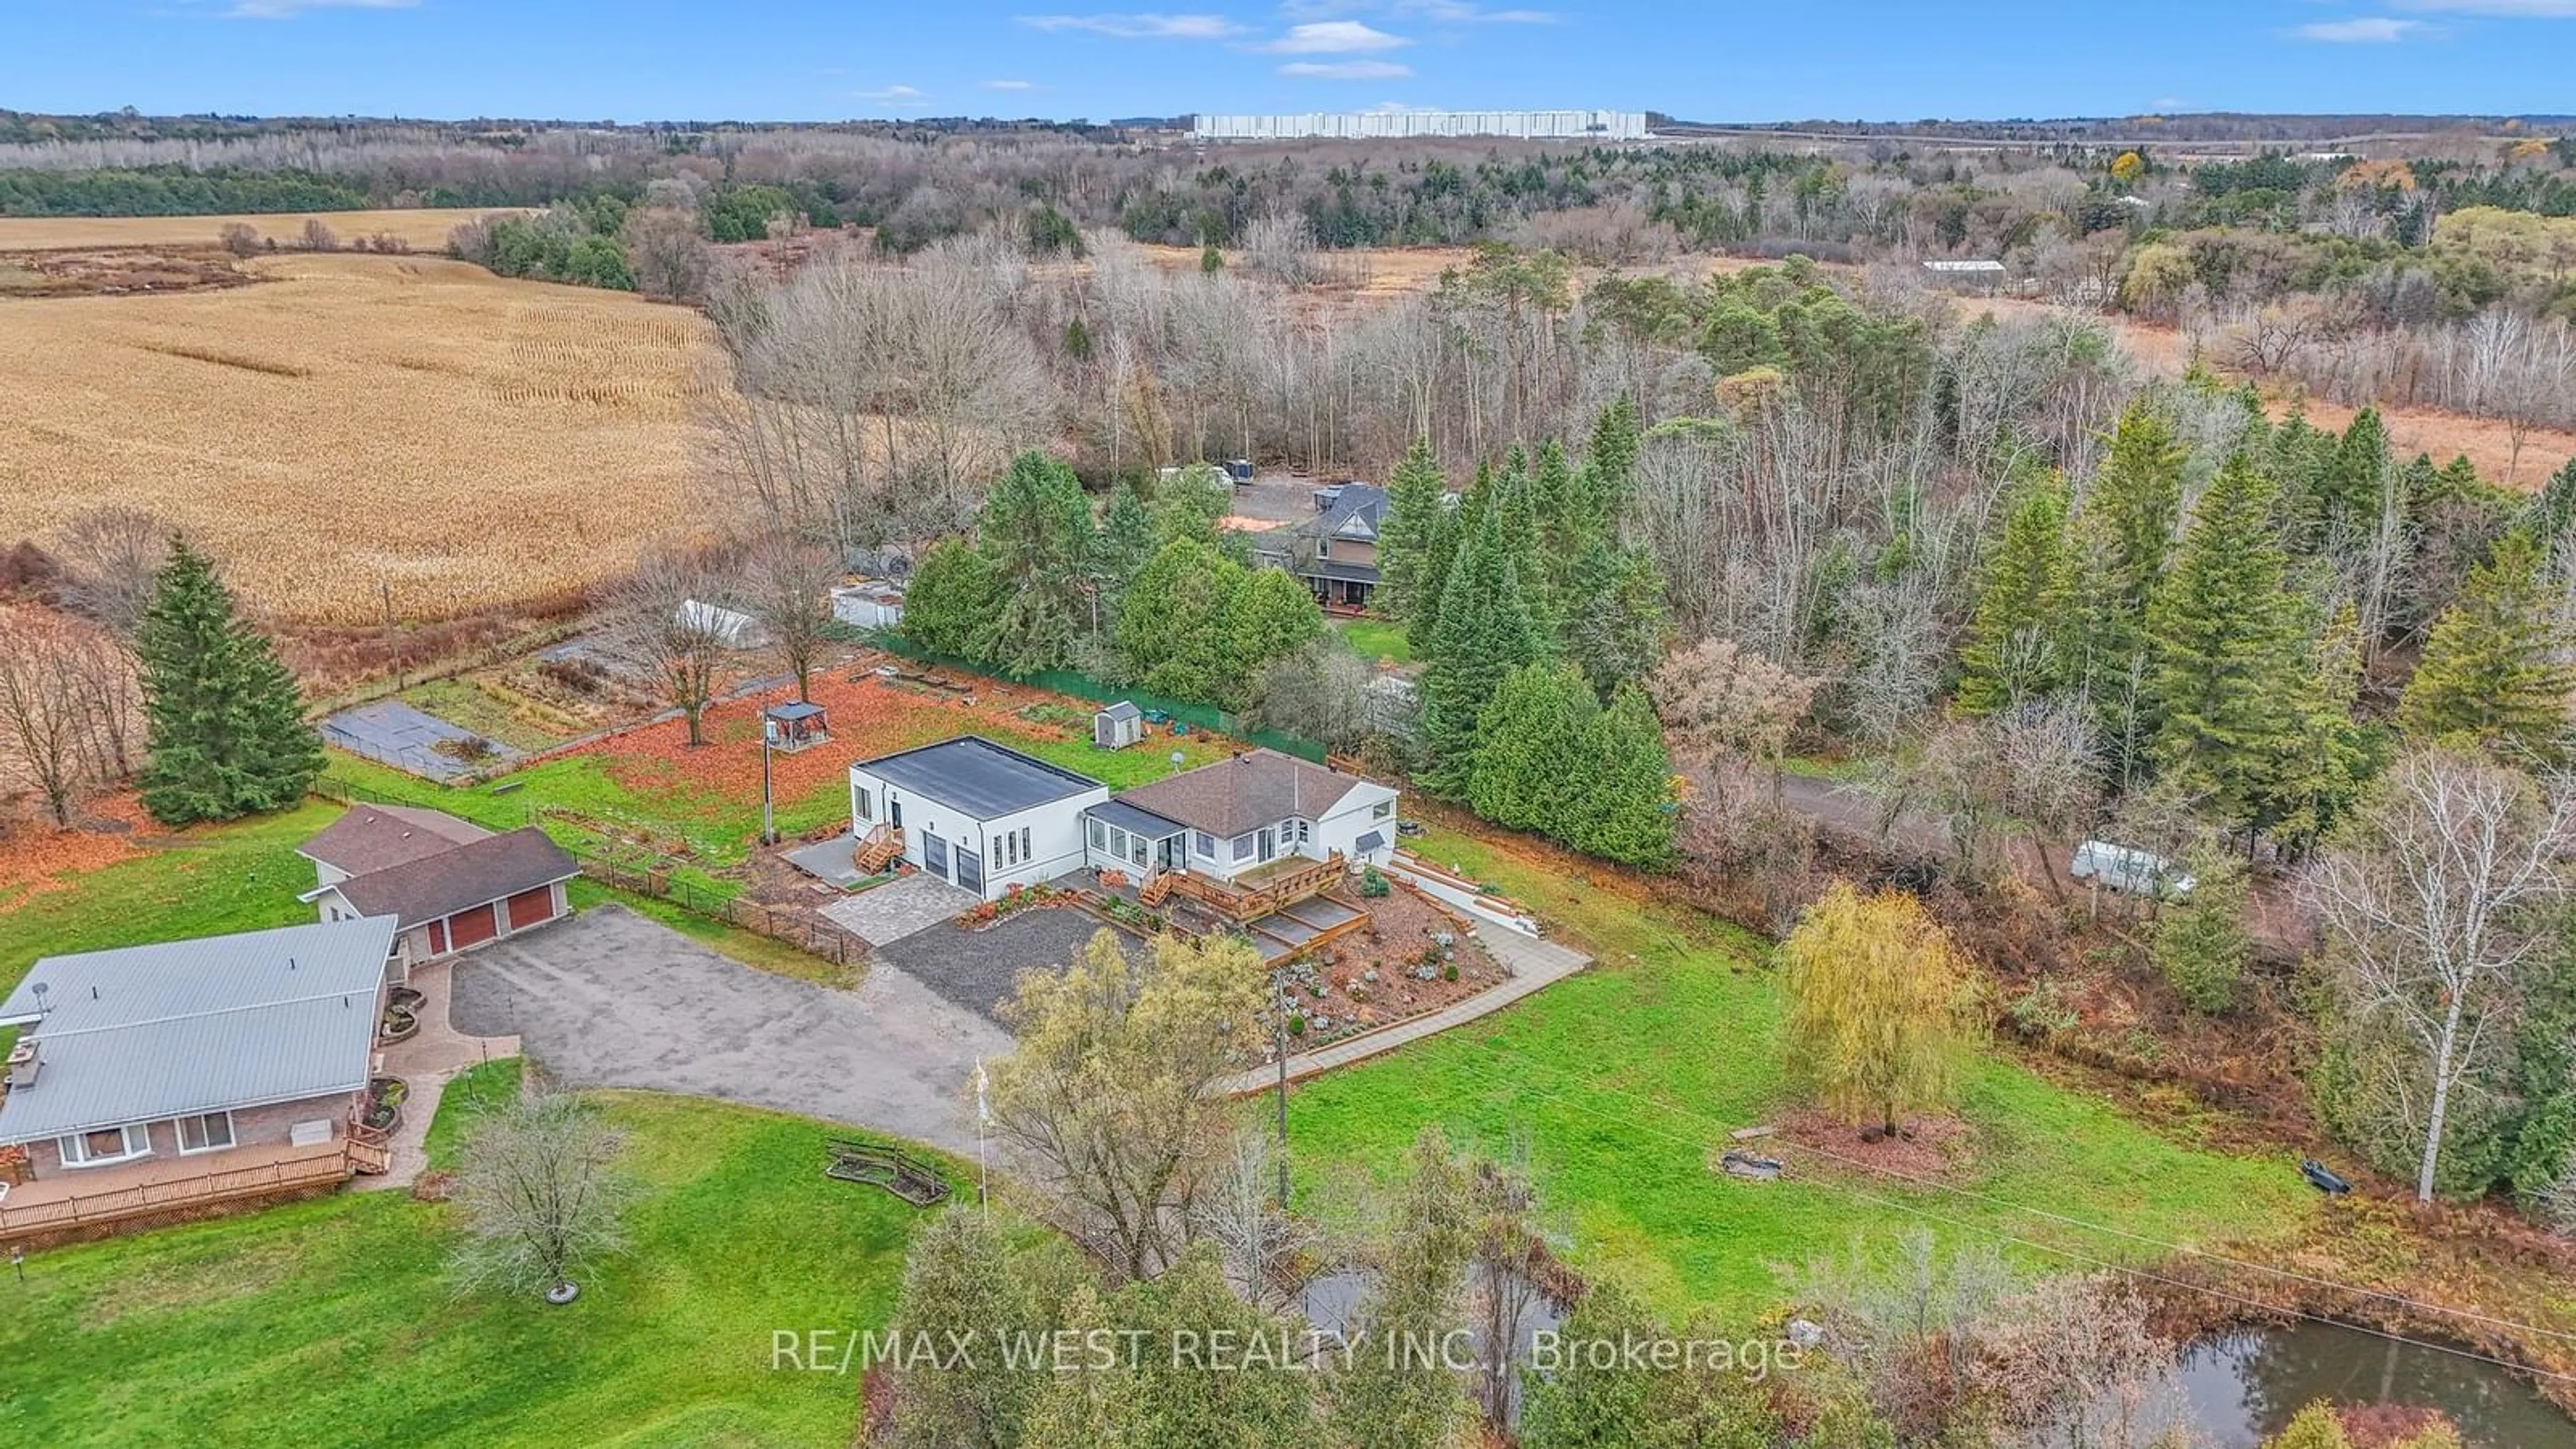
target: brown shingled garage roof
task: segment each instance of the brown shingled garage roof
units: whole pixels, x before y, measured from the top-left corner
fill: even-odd
[[[578,875],[576,862],[540,830],[532,826],[447,849],[443,853],[353,877],[332,887],[363,915],[394,915],[405,929]]]
[[[418,807],[358,803],[299,848],[299,854],[352,876],[362,875],[432,856],[493,835],[490,831],[444,812]]]

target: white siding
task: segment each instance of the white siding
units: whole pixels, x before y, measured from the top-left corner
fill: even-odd
[[[1082,811],[1110,797],[1105,786],[989,820],[982,820],[918,792],[891,784],[855,764],[850,771],[854,833],[863,839],[871,828],[891,821],[890,803],[901,804],[905,836],[903,860],[926,871],[925,837],[934,833],[950,844],[951,858],[943,878],[955,882],[955,852],[961,849],[977,852],[984,860],[984,899],[999,899],[1011,885],[1031,885],[1079,869],[1083,863]],[[1026,857],[1007,863],[999,846],[1005,832],[1029,831],[1029,849]],[[863,815],[858,808],[861,791],[868,795],[869,811]]]

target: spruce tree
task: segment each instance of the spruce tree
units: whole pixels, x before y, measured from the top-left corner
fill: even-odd
[[[2331,832],[2358,799],[2371,770],[2368,736],[2355,716],[2362,680],[2362,637],[2356,608],[2347,602],[2317,635],[2310,650],[2311,668],[2296,694],[2295,723],[2273,785],[2275,830],[2293,851],[2302,854]]]
[[[1651,554],[1641,548],[1615,549],[1597,538],[1588,545],[1574,570],[1572,602],[1563,632],[1566,650],[1602,699],[1608,699],[1620,683],[1644,680],[1662,662],[1669,624],[1666,583]]]
[[[1094,543],[1093,571],[1105,596],[1112,600],[1123,592],[1159,547],[1153,520],[1142,498],[1129,482],[1117,483],[1105,508]]]
[[[1441,604],[1463,542],[1483,504],[1478,495],[1472,491],[1458,506],[1441,506],[1432,518],[1416,588],[1404,618],[1408,646],[1417,657],[1428,655],[1437,630]]]
[[[2554,556],[2576,544],[2576,459],[2570,459],[2547,483],[2529,504],[2526,526],[2545,552]]]
[[[2562,751],[2569,726],[2569,696],[2576,682],[2563,656],[2566,643],[2545,579],[2541,550],[2530,534],[2517,528],[2500,538],[2486,560],[2473,569],[2458,599],[2435,621],[2417,672],[2401,700],[2400,721],[2408,733],[2427,741],[2447,735],[2466,736],[2510,757],[2555,761]]]
[[[2065,681],[2064,645],[2072,596],[2066,523],[2067,505],[2063,482],[2053,475],[2025,484],[1984,564],[1976,605],[1961,654],[1962,678],[1956,698],[1961,710],[1984,715],[2051,692]]]
[[[2185,452],[2160,414],[2138,401],[2123,413],[2070,537],[2071,587],[2066,648],[2069,677],[2091,703],[2099,731],[2119,779],[2133,780],[2143,764],[2145,740],[2151,728],[2144,706],[2145,612],[2166,565],[2180,513]]]
[[[2123,412],[2084,506],[2086,524],[2101,530],[2110,546],[2108,561],[2115,573],[2120,595],[2131,611],[2142,613],[2168,557],[2181,508],[2186,450],[2178,443],[2166,419],[2140,401]]]
[[[2311,477],[2300,520],[2303,545],[2310,553],[2365,535],[2376,520],[2381,502],[2382,478],[2389,464],[2386,431],[2376,408],[2362,408]]]
[[[266,637],[237,616],[233,600],[207,558],[177,538],[136,629],[135,646],[145,697],[149,762],[140,778],[142,801],[157,821],[170,825],[226,819],[294,804],[320,774],[325,760],[317,733],[304,721],[301,691]]]
[[[1623,391],[1596,418],[1587,447],[1584,495],[1591,511],[1590,524],[1597,532],[1614,532],[1633,487],[1635,467],[1640,448],[1640,422],[1636,402]]]
[[[1443,586],[1438,621],[1421,679],[1422,741],[1430,762],[1422,781],[1435,792],[1455,797],[1466,790],[1478,741],[1480,716],[1507,674],[1549,652],[1545,637],[1536,626],[1520,577],[1517,551],[1504,541],[1500,519],[1491,511],[1479,519]]]
[[[2250,885],[2243,861],[2230,851],[2201,851],[2187,857],[2187,868],[2194,882],[2190,895],[2165,909],[2154,929],[2150,951],[2158,969],[2192,1010],[2210,1014],[2224,1013],[2233,1004],[2253,947],[2246,921]]]
[[[1649,869],[1661,869],[1672,863],[1677,815],[1671,791],[1672,767],[1660,724],[1642,688],[1632,683],[1619,686],[1610,705],[1591,720],[1580,759],[1585,786],[1567,830],[1560,837],[1580,851],[1608,860]]]
[[[1599,707],[1581,673],[1569,662],[1540,661],[1520,666],[1505,677],[1481,716],[1478,743],[1468,774],[1466,801],[1479,817],[1510,828],[1560,835],[1568,830],[1577,809],[1595,787],[1584,751]]]
[[[1071,660],[1075,639],[1090,632],[1094,600],[1087,594],[1088,567],[1096,551],[1091,507],[1070,467],[1033,450],[1017,456],[986,501],[977,525],[978,548],[990,565],[998,586],[999,614],[991,645],[992,662],[1006,670],[1023,672],[1061,666]]]
[[[2297,696],[2310,664],[2284,589],[2286,560],[2272,515],[2276,488],[2241,451],[2228,460],[2201,499],[2176,561],[2148,613],[2153,656],[2150,699],[2159,721],[2156,755],[2169,776],[2234,827],[2255,829],[2269,823],[2276,772],[2298,729]]]
[[[1438,579],[1431,574],[1433,545],[1442,520],[1446,482],[1426,437],[1417,437],[1389,479],[1386,509],[1378,543],[1378,565],[1382,584],[1370,599],[1376,611],[1398,621],[1409,622],[1422,611],[1426,594],[1437,587]]]

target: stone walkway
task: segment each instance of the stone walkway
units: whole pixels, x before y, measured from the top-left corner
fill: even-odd
[[[521,1055],[521,1041],[516,1035],[474,1037],[457,1030],[450,1017],[452,959],[414,967],[409,983],[425,997],[419,1009],[420,1031],[409,1039],[382,1049],[381,1073],[402,1078],[408,1085],[401,1124],[391,1140],[391,1168],[382,1175],[358,1175],[353,1184],[358,1191],[409,1188],[427,1166],[425,1138],[439,1107],[445,1085],[459,1073],[484,1061]]]
[[[980,902],[976,894],[921,871],[822,906],[821,915],[878,948],[948,921]]]
[[[1473,935],[1510,973],[1509,980],[1445,1008],[1289,1057],[1286,1074],[1291,1082],[1306,1079],[1383,1053],[1472,1021],[1509,1005],[1590,965],[1591,957],[1567,947],[1491,925],[1473,926]],[[1238,1096],[1273,1088],[1280,1078],[1276,1063],[1220,1080],[1210,1089],[1221,1096]]]

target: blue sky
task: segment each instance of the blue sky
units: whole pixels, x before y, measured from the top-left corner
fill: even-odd
[[[1098,9],[1073,0],[309,0],[0,0],[0,106],[47,111],[109,110],[640,119],[829,119],[956,114],[1075,117],[1317,109],[1600,106],[1718,120],[2042,116],[2172,110],[2483,112],[2576,110],[2576,0],[2173,0],[2117,6],[2096,0],[1809,4],[1731,0],[1264,0],[1147,0],[1170,10]]]

